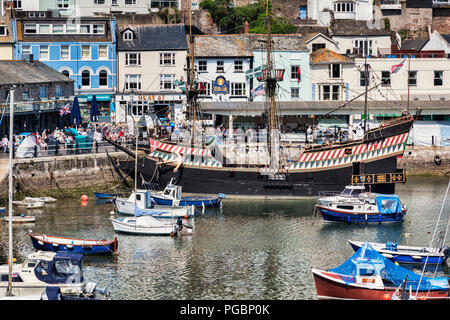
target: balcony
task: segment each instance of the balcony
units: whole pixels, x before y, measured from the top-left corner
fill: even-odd
[[[401,5],[400,0],[382,0],[380,5],[380,9],[383,10],[401,10]]]
[[[449,7],[450,9],[450,0],[433,0],[432,6],[438,8],[444,8]]]

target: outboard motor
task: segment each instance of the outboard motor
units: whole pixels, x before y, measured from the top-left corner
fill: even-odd
[[[83,283],[82,288],[83,294],[87,296],[91,296],[95,297],[97,295],[95,294],[100,294],[106,297],[107,299],[110,295],[110,291],[105,287],[106,288],[99,288],[96,283],[93,282]]]

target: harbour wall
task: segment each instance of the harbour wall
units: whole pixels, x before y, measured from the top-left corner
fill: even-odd
[[[122,152],[109,153],[110,159],[106,153],[73,155],[24,159],[15,159],[13,175],[15,196],[25,195],[38,196],[71,196],[78,195],[77,191],[85,193],[91,193],[95,191],[103,191],[109,188],[120,188],[123,178],[115,169],[112,161],[124,160],[129,156]],[[2,159],[2,178],[0,192],[0,198],[4,199],[8,199],[8,180],[9,170],[7,159]]]
[[[398,160],[398,164],[399,168],[404,167],[406,170],[407,175],[443,175],[450,176],[450,147],[430,146],[407,146],[404,153],[403,158]]]
[[[116,163],[120,160],[128,159],[128,155],[122,152],[111,152],[108,157],[106,153],[73,155],[24,159],[15,159],[14,177],[15,197],[22,195],[41,196],[75,196],[100,191],[112,190],[125,187],[123,183],[126,174],[118,173],[112,161]],[[450,147],[407,146],[403,158],[398,159],[399,168],[405,167],[407,175],[445,175],[450,176]],[[0,168],[1,182],[0,199],[8,199],[8,159],[1,159]],[[130,186],[132,177],[125,178]]]

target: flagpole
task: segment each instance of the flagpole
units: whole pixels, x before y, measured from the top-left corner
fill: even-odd
[[[410,83],[409,79],[410,73],[410,54],[408,54],[408,66],[407,83],[408,90],[407,103],[407,111],[409,115],[410,103]]]

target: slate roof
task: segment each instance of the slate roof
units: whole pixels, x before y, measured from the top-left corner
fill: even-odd
[[[450,34],[441,34],[442,37],[449,43],[450,43]]]
[[[335,20],[334,24],[331,27],[331,36],[351,36],[355,35],[360,36],[390,36],[391,32],[387,30],[370,29],[367,25],[367,21],[352,20],[346,19],[339,20]]]
[[[426,44],[429,40],[430,39],[406,39],[408,40],[403,40],[401,43],[401,49],[399,50],[411,50],[420,51]]]
[[[164,25],[156,25],[121,25],[118,29],[118,51],[149,51],[172,50],[187,50],[188,46],[186,38],[185,27],[183,24]],[[132,30],[134,34],[134,40],[130,41],[124,41],[122,35],[124,31],[129,29]]]
[[[25,84],[47,83],[52,82],[75,82],[71,79],[43,63],[38,61],[31,63],[21,60],[0,60],[0,85]]]
[[[266,35],[260,34],[246,34],[230,35],[199,35],[194,37],[195,49],[195,57],[249,57],[253,56],[253,50],[257,50],[260,49],[265,50],[266,45],[264,41],[266,40]],[[301,36],[297,34],[282,35],[278,34],[274,34],[272,38],[273,42],[272,46],[273,50],[286,51],[308,51],[308,50]]]
[[[352,64],[353,60],[335,52],[326,48],[322,48],[320,49],[315,51],[311,53],[310,54],[310,63],[313,64],[319,64],[340,63],[347,63]]]

